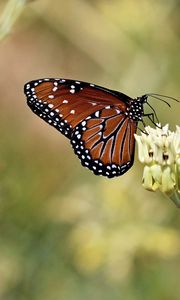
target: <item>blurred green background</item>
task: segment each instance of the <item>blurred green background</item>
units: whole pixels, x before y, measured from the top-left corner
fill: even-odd
[[[27,106],[23,90],[24,83],[33,79],[47,77],[62,77],[83,80],[121,91],[133,97],[149,92],[154,92],[179,97],[180,63],[180,5],[178,0],[138,0],[88,0],[36,0],[28,3],[9,34],[0,44],[0,182],[0,299],[13,300],[74,300],[78,299],[129,300],[175,300],[180,299],[180,236],[179,232],[180,226],[179,210],[167,199],[159,193],[152,193],[144,190],[141,185],[141,180],[143,167],[136,158],[133,168],[123,176],[116,179],[108,179],[95,176],[89,171],[81,166],[65,137],[34,115]],[[172,102],[172,110],[160,102],[152,100],[151,104],[155,107],[162,124],[169,123],[172,131],[179,122],[179,106]],[[0,1],[1,14],[7,1]]]

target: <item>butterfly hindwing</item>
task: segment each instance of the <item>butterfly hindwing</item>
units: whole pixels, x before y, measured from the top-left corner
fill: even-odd
[[[73,131],[71,139],[71,143],[75,153],[81,161],[82,165],[90,169],[97,175],[102,175],[111,178],[115,176],[119,176],[123,174],[132,166],[134,158],[134,148],[135,144],[134,135],[136,131],[137,125],[136,123],[128,120],[128,118],[115,107],[110,107],[107,109],[103,109],[93,114],[77,125]]]

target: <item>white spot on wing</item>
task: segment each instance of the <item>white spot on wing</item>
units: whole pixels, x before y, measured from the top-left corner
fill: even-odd
[[[84,121],[80,124],[83,126],[87,125],[86,124],[86,121]]]
[[[99,115],[99,111],[96,111],[95,114],[95,115],[98,119]]]
[[[48,104],[49,109],[50,108],[53,108],[54,105],[52,104]]]

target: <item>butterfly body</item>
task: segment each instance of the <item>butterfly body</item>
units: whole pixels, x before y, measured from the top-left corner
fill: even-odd
[[[82,165],[90,169],[97,175],[103,175],[109,177],[119,176],[123,174],[132,166],[134,158],[134,152],[135,144],[134,133],[136,133],[138,121],[141,121],[144,114],[143,106],[148,96],[145,95],[136,99],[133,99],[122,93],[108,89],[89,83],[66,79],[57,79],[51,78],[49,79],[41,79],[27,83],[24,88],[25,93],[27,98],[27,102],[32,111],[68,138],[69,138],[75,153],[81,161]]]

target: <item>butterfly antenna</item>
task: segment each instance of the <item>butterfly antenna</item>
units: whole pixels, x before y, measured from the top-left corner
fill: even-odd
[[[167,101],[163,99],[158,96],[155,95],[157,94],[146,94],[146,95],[159,100],[163,102],[167,105],[169,105],[167,106],[171,108],[171,106]]]
[[[180,100],[177,99],[173,97],[159,94],[153,93],[150,93],[146,94],[146,95],[159,100],[165,103],[170,107],[172,106],[165,100],[161,98],[165,98],[168,99],[173,100],[179,103],[180,101]]]
[[[150,93],[146,95],[152,96],[155,95],[153,96],[157,96],[169,99],[173,100],[177,102],[180,102],[180,100],[176,98],[169,96],[164,95],[155,93]]]

